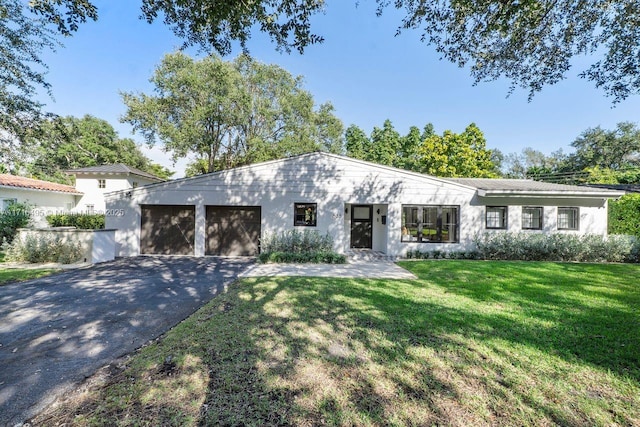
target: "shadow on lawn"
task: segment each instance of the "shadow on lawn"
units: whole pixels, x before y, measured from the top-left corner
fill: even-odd
[[[430,300],[416,300],[411,294],[411,288],[417,292],[426,285],[420,282],[370,282],[365,286],[356,281],[325,280],[320,286],[317,279],[297,279],[284,282],[265,279],[244,282],[236,299],[233,292],[224,296],[232,306],[243,306],[248,317],[230,320],[236,334],[247,339],[236,349],[216,349],[221,343],[213,341],[211,351],[219,356],[226,351],[224,373],[213,357],[201,425],[399,424],[403,425],[492,423],[551,422],[563,425],[588,424],[591,420],[582,408],[558,405],[553,396],[548,400],[534,400],[524,391],[518,391],[509,383],[512,379],[502,377],[505,365],[528,363],[493,343],[498,339],[509,341],[579,365],[585,363],[640,382],[640,337],[636,307],[638,292],[630,293],[631,301],[602,291],[603,302],[567,295],[576,289],[563,289],[563,283],[545,283],[535,271],[524,268],[519,278],[523,284],[517,289],[483,290],[437,282],[446,292],[480,301],[503,299],[512,310],[520,308],[540,320],[519,322],[509,313],[474,311],[474,304],[456,308]],[[513,405],[532,413],[531,418],[512,418]],[[610,412],[612,422],[632,422],[614,408]],[[486,396],[487,402],[467,403],[475,394],[481,402]],[[585,279],[583,287],[596,287],[597,283]],[[525,374],[537,366],[533,365],[519,367]],[[577,396],[591,391],[575,390]],[[558,288],[544,291],[546,285]]]
[[[532,266],[517,267],[515,281],[502,280],[515,270],[482,263],[464,264],[467,270],[444,263],[415,263],[420,280],[410,282],[296,278],[280,279],[263,278],[243,280],[215,298],[213,302],[181,324],[156,345],[143,349],[136,368],[119,375],[111,386],[100,390],[86,409],[68,408],[60,421],[73,424],[76,414],[92,414],[105,425],[127,420],[131,424],[226,426],[347,425],[594,425],[633,425],[638,418],[638,399],[624,394],[638,390],[639,378],[638,290],[628,289],[622,297],[605,284],[627,270],[611,269],[611,278],[584,278],[579,286],[591,294],[581,297],[571,276],[581,271],[557,264],[552,284]],[[538,373],[535,359],[542,355],[548,365],[557,359],[573,366],[593,366],[634,382],[630,388],[619,392],[614,384],[603,383],[609,395],[601,395],[562,375],[574,373],[546,365]],[[584,407],[587,400],[601,409],[599,422],[594,421],[592,407]],[[606,377],[595,373],[593,381]],[[485,287],[483,274],[491,279]]]

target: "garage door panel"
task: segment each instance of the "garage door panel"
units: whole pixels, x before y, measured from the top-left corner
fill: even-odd
[[[141,205],[141,212],[140,253],[146,254],[189,255],[194,255],[195,229],[195,206],[155,205]]]
[[[206,213],[206,255],[233,256],[256,256],[259,251],[259,241],[261,233],[261,211],[260,207],[207,206]]]

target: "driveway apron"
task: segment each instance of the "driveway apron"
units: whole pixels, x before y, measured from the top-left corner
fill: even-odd
[[[63,393],[71,389],[98,369],[119,357],[129,353],[173,327],[219,293],[250,265],[251,261],[238,259],[175,257],[138,257],[120,259],[88,268],[69,271],[40,279],[0,287],[0,426],[20,424],[39,412]]]

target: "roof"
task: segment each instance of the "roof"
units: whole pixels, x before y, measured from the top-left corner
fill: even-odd
[[[231,172],[245,170],[260,166],[281,164],[297,158],[309,157],[328,158],[348,162],[391,172],[409,178],[428,180],[464,188],[470,191],[477,191],[478,196],[491,197],[505,196],[518,197],[557,197],[618,198],[625,192],[602,189],[598,189],[579,186],[555,184],[544,182],[520,179],[453,178],[442,178],[352,158],[346,156],[323,152],[311,152],[280,159],[246,165],[230,169],[222,170],[206,174],[172,180],[131,189],[115,191],[107,194],[114,195],[122,192],[122,194],[172,186],[180,185],[186,182],[196,182],[222,176]]]
[[[614,198],[619,197],[624,194],[623,192],[609,189],[572,185],[560,184],[522,179],[503,179],[481,178],[446,178],[446,180],[476,188],[480,196],[535,195],[561,195],[574,196],[609,197]]]
[[[585,186],[596,188],[600,188],[616,190],[623,191],[629,193],[640,193],[640,184],[585,184]]]
[[[93,166],[68,170],[67,173],[76,175],[91,174],[105,174],[109,175],[113,174],[136,175],[158,182],[162,181],[162,179],[150,173],[128,166],[124,164],[119,163],[109,165]]]
[[[55,192],[75,194],[81,195],[82,193],[78,191],[72,186],[41,180],[6,174],[0,174],[0,186],[24,189]]]
[[[396,174],[400,174],[410,178],[414,178],[433,181],[464,188],[471,191],[476,189],[461,183],[456,183],[449,180],[408,170],[393,167],[353,158],[347,156],[321,151],[314,151],[277,159],[260,162],[212,172],[189,177],[184,177],[147,185],[131,189],[117,190],[106,194],[113,195],[120,193],[127,194],[132,192],[146,191],[152,189],[180,185],[187,182],[191,183],[218,177],[233,172],[248,170],[252,168],[266,165],[273,166],[291,161],[297,159],[308,157],[331,158],[338,160],[389,171]]]

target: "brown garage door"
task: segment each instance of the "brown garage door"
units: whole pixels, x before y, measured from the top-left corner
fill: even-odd
[[[140,249],[142,254],[194,255],[195,219],[195,206],[161,205],[141,205],[141,220]]]
[[[256,256],[259,252],[259,242],[261,230],[261,207],[222,206],[206,206],[206,254],[224,256]]]

